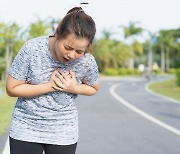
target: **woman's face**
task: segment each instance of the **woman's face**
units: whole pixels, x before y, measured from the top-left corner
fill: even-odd
[[[55,41],[54,46],[55,58],[60,61],[60,62],[65,63],[75,60],[83,56],[89,44],[89,42],[88,40],[84,38],[80,38],[74,35],[75,34],[70,34],[65,38],[61,38],[63,39],[57,40]]]

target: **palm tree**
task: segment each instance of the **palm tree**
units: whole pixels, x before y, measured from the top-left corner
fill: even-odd
[[[131,38],[132,40],[132,42],[135,42],[136,40],[136,38],[135,37],[141,34],[143,30],[141,27],[138,27],[136,26],[137,22],[129,22],[129,25],[127,26],[119,26],[123,28],[124,34],[125,39]],[[133,43],[132,44],[130,47],[131,51],[130,49],[131,56],[132,55],[129,59],[129,68],[134,68],[134,60],[135,54],[133,46]]]
[[[110,37],[114,34],[116,34],[110,30],[104,29],[103,31],[102,29],[102,34],[104,39],[110,39]]]
[[[152,48],[153,50],[153,45],[156,43],[157,39],[157,33],[152,33],[151,31],[147,30],[144,31],[147,32],[149,36],[149,39],[147,40],[148,52],[148,58],[147,62],[148,60],[148,65],[151,71],[152,68],[153,58],[153,52]]]
[[[161,49],[161,71],[163,72],[168,71],[168,70],[170,66],[170,55],[169,57],[171,49],[176,45],[175,42],[175,38],[173,36],[173,30],[161,30],[159,33],[159,41]]]

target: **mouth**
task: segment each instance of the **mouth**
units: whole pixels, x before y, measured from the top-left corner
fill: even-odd
[[[69,62],[70,60],[64,57],[63,58],[63,59],[65,62]]]

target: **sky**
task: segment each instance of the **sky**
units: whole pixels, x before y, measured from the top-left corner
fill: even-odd
[[[31,23],[36,21],[38,17],[43,20],[52,17],[56,19],[60,19],[64,17],[64,16],[68,10],[75,6],[81,6],[85,11],[88,14],[95,20],[97,29],[97,36],[101,37],[103,29],[109,30],[114,33],[114,37],[119,37],[121,32],[120,27],[121,25],[127,26],[130,21],[137,22],[137,26],[140,26],[154,33],[155,33],[161,29],[169,29],[180,28],[180,0],[83,0],[40,0],[0,0],[0,22],[4,22],[7,23],[15,21],[20,25],[25,27]],[[90,5],[80,5],[81,2],[88,2]]]

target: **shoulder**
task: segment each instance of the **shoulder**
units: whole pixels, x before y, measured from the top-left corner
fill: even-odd
[[[92,54],[88,53],[87,52],[84,56],[84,60],[83,60],[85,65],[88,70],[91,69],[89,70],[93,69],[97,69],[98,68],[95,58]]]
[[[96,62],[95,58],[92,54],[88,53],[85,53],[85,55],[83,57],[84,60],[89,63],[94,62]]]
[[[29,50],[35,49],[39,49],[39,47],[41,47],[47,44],[48,44],[48,36],[41,36],[39,37],[38,37],[31,39],[24,44],[25,48]]]

